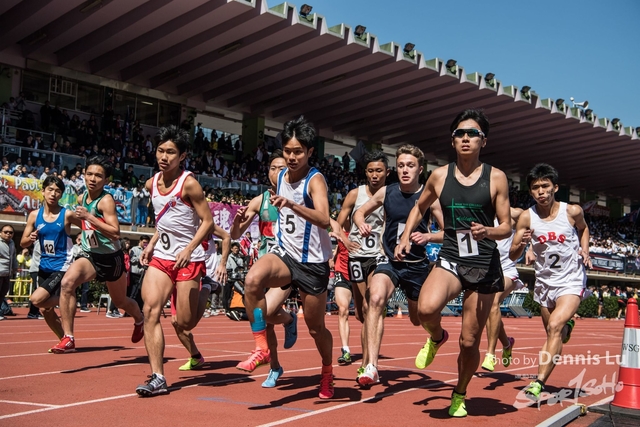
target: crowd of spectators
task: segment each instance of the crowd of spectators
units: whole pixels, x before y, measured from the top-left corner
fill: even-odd
[[[639,256],[638,239],[640,236],[636,223],[626,220],[616,220],[611,218],[591,216],[587,215],[586,218],[590,228],[591,239],[590,242],[590,252],[617,255],[624,257],[635,257]]]

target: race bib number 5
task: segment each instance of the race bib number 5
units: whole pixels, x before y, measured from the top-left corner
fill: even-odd
[[[456,232],[459,254],[460,257],[466,257],[479,255],[478,243],[473,237],[470,230],[462,230]]]

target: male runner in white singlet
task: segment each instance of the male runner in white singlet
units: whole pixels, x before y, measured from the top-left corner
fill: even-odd
[[[527,182],[531,195],[536,201],[536,205],[523,212],[518,219],[511,252],[511,259],[518,259],[528,242],[532,242],[532,248],[535,255],[535,275],[534,300],[541,305],[541,317],[548,337],[541,350],[537,378],[523,390],[526,397],[534,401],[539,399],[546,383],[555,366],[554,360],[562,351],[563,343],[568,342],[574,325],[573,317],[579,307],[586,285],[586,267],[591,267],[589,252],[589,230],[581,207],[577,205],[568,205],[555,199],[555,194],[558,190],[558,174],[555,168],[547,164],[542,163],[535,166],[527,175]]]

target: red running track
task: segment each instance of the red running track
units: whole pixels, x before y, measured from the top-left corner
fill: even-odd
[[[335,398],[321,401],[317,396],[320,373],[320,358],[302,321],[297,344],[290,350],[279,349],[280,359],[285,372],[275,389],[262,389],[261,384],[268,372],[268,367],[260,367],[251,375],[235,370],[235,365],[249,354],[254,346],[248,322],[235,322],[221,316],[203,319],[194,332],[199,347],[207,362],[201,371],[181,372],[177,369],[189,356],[179,343],[167,318],[163,322],[167,342],[165,372],[172,393],[152,398],[139,398],[134,390],[150,373],[143,343],[130,343],[131,318],[111,319],[95,313],[78,313],[76,321],[77,353],[56,355],[46,353],[56,340],[43,321],[26,319],[26,309],[17,309],[17,316],[0,322],[0,425],[29,426],[93,426],[114,425],[159,426],[170,425],[211,426],[230,422],[233,426],[284,425],[329,426],[400,426],[451,421],[447,413],[452,388],[457,379],[457,339],[460,329],[460,318],[443,318],[443,324],[451,336],[428,369],[418,370],[414,365],[415,356],[427,337],[423,330],[412,326],[408,319],[387,318],[379,368],[382,384],[363,390],[355,384],[357,362],[350,366],[334,366]],[[455,420],[456,426],[491,422],[494,426],[535,425],[577,402],[590,405],[613,396],[612,383],[619,373],[616,358],[620,353],[624,322],[578,319],[570,342],[564,348],[564,356],[573,356],[573,365],[569,357],[555,369],[547,388],[554,396],[540,406],[521,407],[518,393],[531,380],[521,377],[538,372],[534,362],[545,339],[540,319],[503,319],[509,335],[516,338],[513,363],[509,368],[497,367],[494,373],[486,374],[480,369],[468,388],[467,419]],[[325,317],[334,338],[334,361],[339,355],[338,319],[336,315]],[[360,324],[350,317],[352,353],[360,353],[359,337]],[[598,418],[597,414],[588,414],[571,425],[588,425]],[[587,392],[576,397],[576,386]],[[283,328],[277,327],[279,338],[283,338]]]

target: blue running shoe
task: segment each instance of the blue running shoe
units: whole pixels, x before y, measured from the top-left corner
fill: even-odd
[[[291,314],[293,320],[291,323],[284,325],[285,333],[284,348],[289,349],[293,347],[297,340],[297,316]]]
[[[284,372],[282,367],[278,368],[280,369],[274,371],[273,369],[270,369],[269,373],[266,379],[262,384],[263,389],[264,388],[274,388],[276,385],[277,380],[282,376]]]

